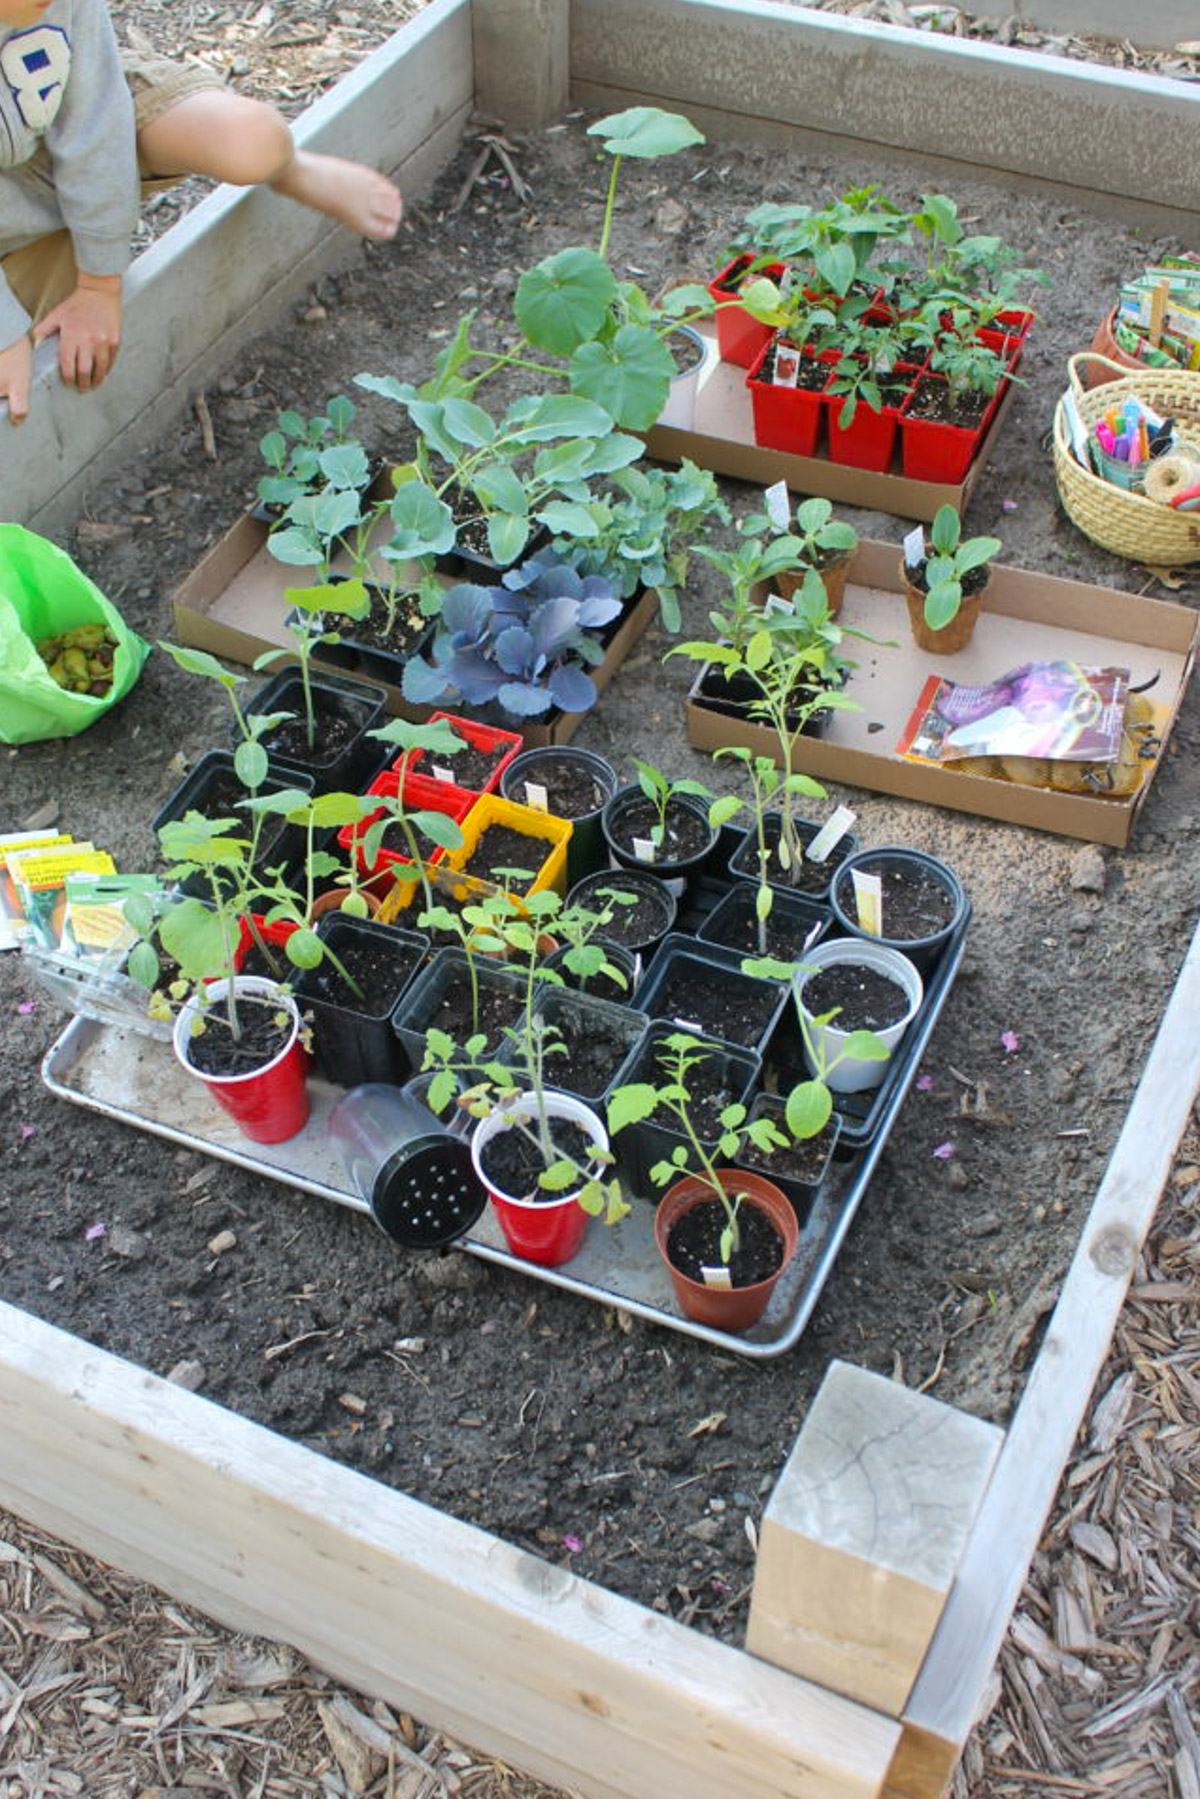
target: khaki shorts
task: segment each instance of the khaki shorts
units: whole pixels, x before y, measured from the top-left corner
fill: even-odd
[[[70,234],[64,228],[11,252],[1,263],[8,286],[36,323],[72,292],[78,282]],[[169,59],[124,50],[122,60],[127,84],[133,99],[138,132],[183,99],[195,93],[225,86],[218,74],[199,65],[173,62]],[[159,177],[146,165],[139,151],[138,163],[143,196],[170,188],[183,177]],[[40,146],[33,160],[49,173],[49,157]]]

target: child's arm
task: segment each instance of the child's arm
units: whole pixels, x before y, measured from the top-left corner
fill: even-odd
[[[99,385],[108,373],[116,356],[121,336],[121,275],[94,275],[80,270],[76,290],[41,320],[32,333],[35,345],[56,332],[59,336],[59,369],[63,379],[85,392]]]

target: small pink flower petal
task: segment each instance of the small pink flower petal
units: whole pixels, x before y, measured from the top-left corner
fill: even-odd
[[[713,1577],[710,1582],[710,1586],[713,1593],[719,1596],[727,1594],[730,1590],[728,1583],[718,1577]]]
[[[100,1220],[87,1227],[84,1233],[85,1241],[91,1242],[103,1237],[106,1233],[106,1225]]]
[[[934,1078],[931,1074],[925,1073],[918,1077],[915,1084],[918,1090],[925,1092],[930,1091],[934,1088],[935,1082]]]
[[[1018,503],[1010,498],[1004,498],[1001,503],[1003,512],[1007,514],[1015,513],[1018,509]]]
[[[22,1123],[19,1128],[20,1141],[26,1142],[36,1134],[36,1127],[30,1124]]]
[[[1020,1048],[1020,1038],[1013,1030],[1006,1030],[1000,1034],[1000,1041],[1006,1053],[1016,1053]]]
[[[582,1541],[579,1537],[572,1534],[567,1534],[562,1539],[563,1545],[569,1553],[573,1554],[581,1552],[583,1547]]]
[[[27,1016],[33,1013],[35,1009],[35,1002],[32,1000],[24,1000],[18,1004],[16,1010],[19,1015],[23,1016]]]
[[[946,1141],[934,1148],[932,1152],[933,1157],[944,1161],[949,1159],[955,1154],[955,1147],[952,1141]]]

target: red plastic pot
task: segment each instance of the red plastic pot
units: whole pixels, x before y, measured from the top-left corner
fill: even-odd
[[[299,1037],[300,1017],[296,1004],[271,981],[238,976],[238,993],[243,996],[275,996],[291,1017],[291,1028],[286,1042],[269,1063],[251,1073],[234,1076],[211,1076],[200,1073],[188,1059],[187,1050],[196,1009],[192,1003],[184,1007],[176,1020],[173,1041],[177,1058],[186,1072],[201,1081],[224,1111],[232,1117],[244,1135],[259,1143],[283,1142],[301,1131],[309,1118],[309,1100],[306,1085],[308,1061]],[[220,981],[209,984],[210,1004],[217,1004],[223,998],[228,982]]]
[[[668,1237],[677,1220],[696,1206],[713,1198],[713,1191],[704,1175],[688,1175],[671,1185],[660,1202],[655,1217],[654,1232],[656,1245],[669,1273],[677,1301],[687,1318],[729,1332],[741,1332],[756,1323],[767,1307],[775,1287],[795,1252],[799,1232],[794,1208],[781,1190],[765,1177],[746,1170],[717,1169],[718,1176],[765,1213],[784,1243],[779,1269],[764,1281],[740,1288],[719,1288],[691,1280],[672,1265],[667,1254]]]
[[[906,478],[953,484],[963,481],[977,451],[998,400],[994,400],[978,427],[968,428],[909,416],[916,389],[904,401],[900,414],[902,470]]]
[[[890,405],[885,403],[878,414],[860,398],[852,421],[845,427],[839,426],[838,419],[845,398],[841,395],[830,394],[825,397],[828,410],[829,454],[833,462],[878,472],[886,472],[892,462],[898,429],[901,402]],[[893,378],[905,377],[911,386],[920,371],[915,367],[899,364]]]
[[[442,812],[460,825],[480,796],[424,775],[409,772],[404,779],[402,794],[407,809]],[[360,869],[369,875],[385,869],[397,871],[410,864],[406,854],[380,845],[374,864],[368,867],[360,841],[384,811],[382,807],[360,820],[340,829],[337,840],[345,850],[356,844]],[[394,797],[401,791],[399,772],[394,768],[376,777],[367,790],[367,797],[380,795]],[[438,847],[428,859],[430,865],[440,861],[445,853]]]
[[[708,285],[708,293],[718,307],[715,315],[719,355],[723,361],[749,369],[772,336],[772,328],[755,319],[743,306],[730,303],[732,289],[724,284],[737,277],[750,267],[755,258],[747,253],[733,259]],[[764,265],[756,274],[778,282],[786,267],[781,261]]]
[[[243,917],[239,922],[239,941],[234,953],[234,970],[239,974],[254,940],[255,933],[268,944],[282,948],[297,926],[293,921],[284,920],[268,923],[260,916],[254,915],[253,930],[249,920]]]
[[[482,793],[499,791],[501,778],[505,770],[523,747],[522,735],[501,728],[482,724],[445,712],[433,712],[428,723],[448,723],[466,743],[486,753],[495,753],[503,749],[482,787],[470,788],[454,779],[444,780],[433,775],[432,765],[433,759],[425,750],[419,749],[409,754],[406,765],[411,773],[418,773],[422,778],[437,779],[440,786],[458,794],[468,794],[473,799]],[[453,778],[455,758],[450,758],[446,765],[447,771]]]
[[[499,1108],[476,1127],[471,1144],[472,1161],[477,1175],[487,1189],[510,1251],[520,1258],[544,1266],[557,1266],[572,1258],[581,1248],[591,1216],[579,1205],[576,1194],[521,1199],[496,1191],[482,1165],[481,1155],[488,1142],[505,1127],[513,1106]],[[608,1137],[594,1111],[568,1094],[546,1093],[549,1116],[579,1124],[604,1151],[608,1146]],[[531,1094],[520,1096],[516,1103],[534,1102]]]
[[[814,456],[817,451],[824,408],[822,392],[776,385],[760,378],[760,370],[773,346],[773,336],[757,356],[746,377],[746,384],[751,396],[756,445],[803,456]],[[840,352],[822,352],[820,360],[829,362],[832,371]]]

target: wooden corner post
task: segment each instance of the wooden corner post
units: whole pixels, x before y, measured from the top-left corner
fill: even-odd
[[[765,1512],[746,1639],[751,1653],[897,1718],[904,1707],[945,1604],[974,1519],[1004,1438],[998,1428],[880,1376],[838,1361],[832,1362]]]
[[[476,110],[518,128],[538,128],[560,117],[567,107],[569,76],[569,0],[472,0],[472,27]]]

